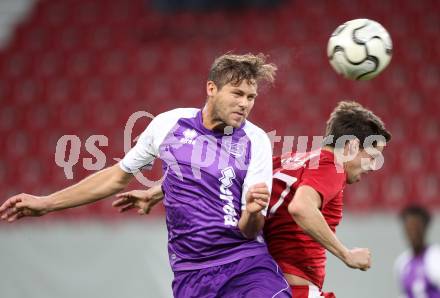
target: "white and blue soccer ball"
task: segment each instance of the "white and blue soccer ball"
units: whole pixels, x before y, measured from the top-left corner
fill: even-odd
[[[384,27],[379,23],[375,21],[367,19],[354,19],[339,26],[333,33],[328,41],[327,52],[330,63],[336,72],[351,80],[369,80],[375,77],[386,68],[390,62],[392,55],[392,43],[390,35]]]

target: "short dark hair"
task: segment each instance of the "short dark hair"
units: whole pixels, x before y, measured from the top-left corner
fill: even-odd
[[[215,59],[212,65],[207,79],[214,82],[218,89],[220,89],[225,85],[229,83],[235,85],[239,85],[244,80],[246,80],[252,84],[262,80],[273,83],[277,67],[271,63],[266,63],[267,57],[263,54],[252,55],[251,53],[243,55],[225,54]]]
[[[361,149],[363,145],[366,138],[373,135],[382,135],[388,143],[391,139],[391,133],[386,129],[382,120],[371,111],[365,108],[359,103],[352,101],[340,101],[331,114],[327,122],[326,131],[326,140],[325,144],[330,146],[335,147],[337,140],[342,136],[353,135],[359,139]],[[372,146],[376,146],[375,141]],[[333,136],[332,141],[329,137]]]
[[[419,205],[413,204],[414,205],[409,205],[401,210],[400,214],[400,218],[404,221],[407,216],[416,216],[420,218],[426,227],[428,226],[431,220],[431,216],[428,210],[425,208]]]

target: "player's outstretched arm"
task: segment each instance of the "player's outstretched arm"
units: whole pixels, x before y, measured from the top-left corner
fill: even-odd
[[[124,189],[134,175],[127,173],[120,169],[119,165],[114,165],[98,172],[86,178],[74,185],[47,196],[35,196],[27,194],[22,194],[16,195],[6,200],[0,207],[0,213],[1,219],[11,222],[26,216],[40,216],[50,212],[61,210],[91,203],[112,195]]]
[[[247,239],[254,239],[260,232],[264,225],[264,216],[261,211],[265,209],[269,203],[270,193],[268,188],[265,183],[258,183],[258,184],[251,186],[246,194],[246,209],[243,211],[240,219],[238,225],[241,232]]]
[[[333,254],[344,262],[350,268],[365,270],[369,269],[371,265],[371,258],[370,251],[365,248],[356,248],[349,250],[342,244],[330,228],[324,218],[320,210],[322,202],[319,193],[313,188],[304,184],[296,190],[295,195],[288,207],[289,212],[295,221],[303,230],[317,241]]]
[[[134,208],[138,208],[138,214],[143,215],[148,214],[155,205],[163,199],[164,195],[161,185],[156,185],[149,189],[145,190],[135,190],[123,193],[117,194],[116,196],[118,199],[113,202],[112,206],[119,209],[119,212],[124,212]]]

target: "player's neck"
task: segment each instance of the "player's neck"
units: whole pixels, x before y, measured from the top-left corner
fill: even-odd
[[[425,250],[427,246],[428,245],[424,244],[416,247],[412,247],[413,254],[416,256],[423,254],[423,253]]]
[[[335,156],[335,165],[338,164],[338,166],[342,167],[346,173],[346,163],[341,161]],[[334,147],[326,145],[328,146],[322,146],[321,150],[324,150],[333,153],[335,155],[336,155]]]
[[[226,123],[225,123],[216,117],[212,107],[209,103],[207,104],[206,104],[202,111],[202,123],[205,128],[212,131],[223,131],[226,126]]]

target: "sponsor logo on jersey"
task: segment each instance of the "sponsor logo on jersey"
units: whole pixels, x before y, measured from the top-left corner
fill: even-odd
[[[226,204],[223,206],[224,218],[224,225],[229,226],[234,226],[234,227],[238,225],[237,213],[235,210],[233,203],[233,198],[234,198],[232,193],[229,189],[233,184],[232,180],[236,178],[234,170],[231,166],[221,170],[222,176],[219,180],[221,182],[220,187],[220,199]]]

